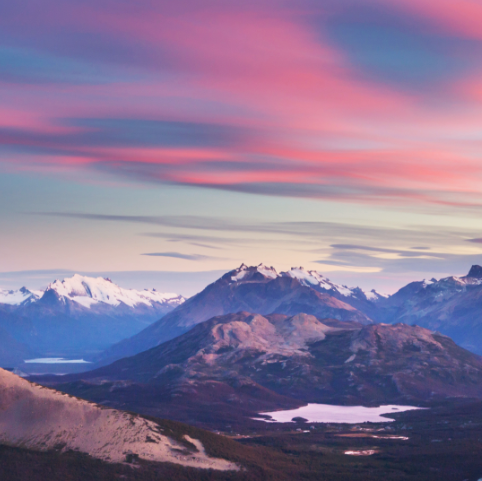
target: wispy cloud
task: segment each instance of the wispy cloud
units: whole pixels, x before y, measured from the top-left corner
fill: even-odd
[[[363,202],[416,208],[431,205],[454,208],[481,208],[480,119],[472,113],[482,102],[480,92],[481,60],[480,7],[466,0],[455,10],[447,0],[396,0],[389,2],[378,0],[289,0],[281,4],[267,1],[204,2],[202,10],[191,0],[172,3],[141,0],[135,7],[104,2],[70,2],[67,6],[58,0],[49,0],[41,10],[33,0],[25,1],[22,10],[11,4],[0,9],[0,39],[5,46],[0,51],[0,80],[8,83],[8,114],[0,112],[0,155],[16,169],[31,170],[88,168],[93,176],[113,175],[120,179],[162,184],[183,185],[253,194]],[[14,129],[9,121],[12,110],[24,118]],[[44,157],[48,157],[48,166],[41,167]],[[21,12],[32,12],[28,19]]]
[[[423,252],[417,252],[421,248],[411,248],[415,250],[395,249],[389,249],[381,247],[374,247],[357,245],[347,244],[332,244],[331,247],[338,250],[345,251],[365,251],[375,253],[391,254],[395,254],[401,257],[407,257],[418,258],[425,257],[429,254],[425,251],[431,250],[428,248],[423,249],[422,248]],[[431,257],[437,257],[436,255]]]
[[[469,0],[429,0],[229,0],[94,1],[27,0],[0,3],[0,169],[24,178],[47,179],[49,189],[21,189],[23,210],[61,211],[60,196],[54,198],[55,185],[70,181],[86,192],[105,185],[134,199],[125,211],[102,194],[98,203],[88,203],[85,195],[68,195],[64,213],[57,213],[51,222],[61,224],[62,218],[87,223],[93,238],[106,222],[123,222],[119,229],[137,235],[144,230],[160,230],[149,239],[129,238],[118,243],[135,257],[131,265],[155,262],[139,253],[211,254],[220,248],[231,260],[268,244],[282,246],[287,260],[299,254],[333,266],[388,270],[434,268],[468,261],[479,252],[481,232],[474,228],[449,228],[463,225],[462,214],[478,219],[482,206],[481,120],[482,98],[482,5]],[[198,200],[210,198],[214,216],[108,215],[123,213],[200,212]],[[229,204],[235,198],[257,208],[256,221],[237,218]],[[153,198],[145,192],[158,192],[161,198],[169,190],[175,209],[153,203],[144,211],[139,198]],[[56,229],[49,229],[44,245],[54,246]],[[49,257],[30,253],[41,268]],[[25,243],[16,241],[19,259],[24,259]],[[363,206],[376,214],[357,217]],[[427,218],[425,227],[411,227],[409,218],[420,224]],[[166,266],[174,266],[174,257],[162,260]],[[319,209],[306,199],[322,200]],[[317,220],[313,222],[293,222],[289,219]],[[340,218],[340,223],[318,221]],[[446,221],[447,227],[429,227]],[[296,207],[307,206],[300,214]],[[432,214],[442,214],[436,222]]]
[[[284,242],[305,252],[324,254],[324,258],[313,259],[320,264],[344,267],[370,267],[388,271],[400,272],[404,269],[416,272],[450,272],[450,268],[468,263],[482,263],[482,254],[475,251],[468,253],[460,249],[454,252],[453,246],[463,246],[467,240],[473,239],[477,230],[414,226],[396,227],[397,228],[328,222],[257,222],[246,220],[196,216],[134,216],[69,213],[45,213],[40,215],[56,216],[79,219],[153,225],[174,229],[173,233],[151,233],[153,237],[183,239],[189,242],[200,239],[209,239],[209,242],[223,243],[225,238],[208,234],[214,232],[251,233],[250,238],[254,239],[252,234],[269,236],[261,241],[280,243]],[[162,252],[154,255],[172,257],[184,255],[174,252]],[[415,239],[426,246],[410,247]],[[203,231],[207,234],[195,235],[188,230]],[[364,243],[357,244],[349,243],[354,238]],[[325,245],[324,249],[315,249],[315,245]]]
[[[400,227],[382,226],[316,221],[264,222],[249,221],[249,219],[185,215],[144,216],[138,215],[99,214],[74,212],[33,212],[29,215],[62,217],[95,221],[105,221],[153,225],[157,226],[208,231],[229,232],[245,232],[283,234],[295,237],[331,239],[341,238],[376,239],[383,243],[404,242],[411,241],[415,237],[419,240],[426,240],[428,244],[437,245],[440,240],[466,241],[477,230],[460,229],[433,227],[408,226]],[[361,244],[340,243],[330,243],[333,247],[343,249],[375,250],[379,251],[385,249]],[[186,239],[208,239],[212,241],[224,239],[220,237],[191,236],[193,234],[179,234],[180,236],[187,235]],[[150,233],[147,235],[158,237],[170,236],[177,237],[177,233],[170,234],[162,233]]]
[[[194,254],[184,254],[176,252],[157,252],[153,253],[147,253],[141,254],[145,256],[163,257],[167,257],[186,260],[198,261],[203,260],[212,259],[211,257],[202,255]]]
[[[435,256],[411,257],[401,257],[388,259],[375,257],[359,252],[346,252],[344,253],[335,253],[327,259],[319,260],[315,260],[316,263],[350,268],[350,266],[373,268],[378,268],[380,272],[386,273],[391,275],[402,274],[409,276],[407,280],[416,280],[419,278],[426,278],[428,273],[444,275],[463,275],[467,273],[471,265],[478,264],[482,264],[482,254],[457,254],[439,253]]]

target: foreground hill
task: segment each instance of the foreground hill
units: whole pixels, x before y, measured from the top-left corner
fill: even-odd
[[[470,270],[467,276],[459,277],[453,276],[437,280],[412,282],[387,299],[382,299],[377,305],[377,311],[370,311],[375,320],[380,322],[416,324],[440,332],[449,336],[458,344],[471,351],[482,355],[482,267],[474,265]]]
[[[43,291],[30,291],[25,288],[15,291],[0,291],[0,327],[9,333],[16,341],[24,344],[44,357],[54,357],[53,354],[66,356],[71,355],[86,355],[91,351],[98,351],[138,332],[184,302],[184,298],[175,294],[160,293],[154,290],[139,291],[121,288],[108,279],[86,277],[75,274],[73,277],[52,283]],[[5,365],[9,358],[2,358],[0,352],[0,365]]]
[[[153,462],[168,462],[192,467],[222,470],[238,470],[239,466],[229,461],[208,456],[201,442],[190,437],[186,434],[176,440],[154,421],[139,416],[101,407],[85,401],[31,383],[0,368],[0,443],[8,445],[43,451],[53,450],[82,452],[100,460],[119,463],[133,457]]]
[[[243,265],[229,272],[178,307],[159,321],[154,323],[133,337],[120,342],[110,348],[97,359],[103,364],[150,349],[187,331],[194,326],[215,316],[237,312],[242,310],[264,314],[278,313],[290,316],[303,312],[322,318],[331,318],[343,321],[355,321],[365,324],[373,322],[369,317],[338,297],[343,297],[339,292],[336,297],[327,293],[329,289],[336,295],[334,287],[320,287],[320,279],[311,281],[309,274],[301,277],[299,269],[290,275],[286,273],[278,274],[274,269],[263,266],[249,267]]]
[[[338,404],[407,404],[439,401],[449,398],[482,398],[482,358],[459,347],[449,338],[420,327],[403,325],[369,325],[326,319],[321,321],[310,315],[263,315],[242,312],[213,318],[197,325],[188,332],[155,348],[93,371],[50,381],[62,384],[61,389],[85,397],[142,412],[182,420],[210,421],[222,419],[248,418],[257,412],[299,406],[308,402]]]

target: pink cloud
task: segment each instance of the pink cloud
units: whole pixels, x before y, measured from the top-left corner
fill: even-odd
[[[230,188],[251,184],[280,186],[275,195],[283,195],[282,185],[307,186],[306,195],[316,197],[325,195],[343,200],[385,201],[389,197],[393,202],[462,203],[480,202],[480,170],[478,156],[479,146],[465,139],[463,133],[482,129],[482,119],[479,114],[482,92],[478,75],[470,74],[451,82],[443,91],[403,91],[391,85],[363,78],[342,49],[334,46],[321,26],[319,32],[307,26],[305,17],[291,10],[276,9],[273,1],[241,4],[211,2],[201,8],[160,7],[149,3],[147,8],[104,8],[99,4],[59,5],[54,15],[38,10],[44,29],[76,28],[139,45],[139,55],[145,63],[131,67],[140,74],[138,80],[119,78],[106,83],[48,84],[0,83],[0,92],[9,94],[0,113],[0,146],[25,150],[5,158],[5,162],[18,163],[19,168],[74,168],[79,165],[107,169],[124,179],[130,172],[145,180]],[[232,146],[194,146],[108,145],[81,137],[85,129],[70,125],[64,120],[80,118],[166,119],[170,121],[205,124],[215,123],[251,132]],[[456,4],[443,0],[393,0],[390,4],[432,22],[435,28],[474,38],[482,37],[482,6],[466,0]],[[10,19],[17,28],[35,28],[34,17]],[[308,189],[320,185],[319,191]],[[320,188],[332,186],[329,192]]]

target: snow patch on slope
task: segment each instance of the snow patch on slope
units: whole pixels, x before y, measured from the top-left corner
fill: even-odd
[[[383,297],[389,297],[374,290],[366,291],[357,287],[352,288],[334,283],[316,271],[312,270],[308,271],[301,267],[293,267],[290,271],[282,272],[280,276],[285,276],[297,279],[303,284],[310,287],[316,287],[323,290],[335,292],[344,297],[355,297],[359,298],[360,294],[368,300],[373,302],[378,300]]]
[[[257,271],[263,275],[264,276],[268,278],[274,279],[278,277],[278,275],[276,271],[273,267],[269,267],[262,265],[264,264],[259,264],[257,267]]]
[[[387,298],[390,296],[389,295],[381,293],[373,289],[371,291],[367,291],[363,290],[362,291],[368,300],[372,301],[376,301],[380,299],[381,298]]]
[[[327,289],[331,289],[334,285],[327,279],[316,271],[307,271],[302,267],[297,268],[293,268],[289,271],[281,274],[281,275],[285,275],[299,280],[306,285],[316,286],[320,286]]]
[[[273,267],[268,267],[261,264],[255,267],[249,267],[242,263],[241,266],[233,271],[230,272],[231,276],[231,281],[236,282],[245,281],[249,281],[253,275],[258,273],[268,279],[275,279],[280,276]]]
[[[235,282],[239,282],[241,280],[246,277],[247,274],[249,274],[248,268],[245,264],[241,264],[239,268],[234,271],[234,275],[231,276],[231,280]]]

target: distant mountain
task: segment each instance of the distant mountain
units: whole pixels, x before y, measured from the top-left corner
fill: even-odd
[[[110,463],[130,462],[134,459],[139,459],[145,462],[167,462],[189,467],[226,471],[231,470],[238,470],[239,466],[224,459],[207,455],[201,441],[190,437],[187,430],[183,433],[166,432],[165,428],[154,420],[149,420],[137,415],[105,408],[29,382],[0,368],[0,443],[40,451],[80,452]]]
[[[238,268],[227,273],[161,319],[131,338],[124,340],[105,351],[97,360],[104,365],[120,358],[133,355],[158,345],[187,331],[197,324],[215,316],[238,312],[243,310],[263,314],[275,313],[293,315],[303,312],[322,318],[331,318],[343,321],[355,321],[365,324],[372,323],[371,319],[348,303],[346,299],[362,298],[362,292],[335,285],[313,271],[306,272],[301,268],[285,273],[278,274],[274,268],[263,265],[248,267],[243,264]],[[370,301],[366,299],[365,304]]]
[[[276,314],[264,316],[245,312],[215,317],[197,325],[185,334],[135,356],[123,359],[103,368],[57,380],[63,384],[62,390],[113,405],[120,403],[128,409],[174,416],[194,410],[197,418],[220,416],[235,410],[252,412],[267,404],[274,410],[298,403],[362,404],[369,405],[439,401],[451,397],[482,398],[482,358],[459,347],[449,338],[420,327],[403,325],[364,325],[327,319],[321,320],[306,314],[291,316]]]
[[[379,322],[416,324],[449,336],[459,345],[475,353],[482,354],[482,267],[475,265],[470,270],[467,276],[459,277],[453,276],[437,280],[413,282],[404,287],[387,299],[380,300],[375,311],[370,311],[374,319]]]
[[[42,355],[49,357],[53,355],[83,355],[102,350],[115,343],[140,331],[184,302],[184,298],[176,294],[166,294],[151,290],[140,291],[121,288],[108,279],[86,277],[75,274],[73,277],[52,283],[43,291],[30,291],[25,288],[15,291],[0,291],[0,326],[15,339]]]
[[[37,301],[43,294],[43,291],[32,291],[26,288],[27,287],[23,287],[17,290],[0,290],[0,304],[10,305],[15,306],[25,305],[29,303]]]
[[[77,274],[61,281],[56,280],[44,290],[30,290],[24,287],[18,290],[0,290],[0,304],[16,306],[22,306],[38,302],[47,294],[51,296],[55,292],[55,297],[61,302],[65,303],[72,301],[88,309],[105,308],[105,306],[137,308],[141,306],[154,307],[176,307],[185,300],[182,296],[170,293],[159,293],[155,289],[140,291],[122,288],[115,284],[109,278],[93,278]]]
[[[0,327],[0,367],[13,367],[21,365],[25,359],[29,359],[37,357],[37,353],[26,345],[18,341],[6,330]]]

